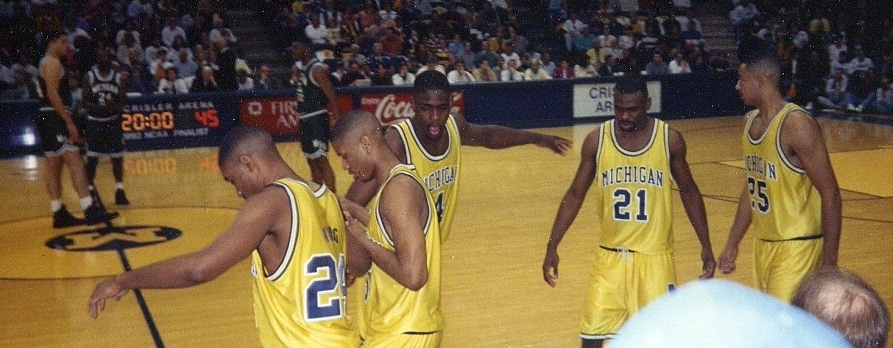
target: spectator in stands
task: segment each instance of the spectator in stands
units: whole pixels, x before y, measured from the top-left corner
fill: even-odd
[[[850,61],[849,57],[848,52],[844,51],[840,53],[837,61],[831,62],[831,67],[830,71],[833,71],[837,69],[843,70],[844,74],[848,74],[850,67]]]
[[[692,53],[690,57],[690,68],[692,72],[708,72],[713,71],[709,61],[708,54],[701,50],[696,48]]]
[[[804,280],[797,289],[792,300],[792,304],[814,315],[838,331],[856,348],[882,348],[886,346],[887,336],[890,325],[890,318],[888,309],[876,291],[855,273],[840,268],[826,268],[815,272]]]
[[[117,45],[116,58],[120,64],[130,65],[138,62],[131,60],[132,57],[137,59],[139,63],[143,63],[145,58],[145,53],[143,49],[136,41],[130,31],[123,34],[122,42]]]
[[[663,61],[661,54],[658,51],[653,54],[652,60],[645,66],[645,70],[647,75],[664,75],[669,74],[669,69],[667,63]]]
[[[189,55],[189,51],[185,48],[181,48],[179,51],[177,60],[173,62],[173,66],[177,68],[180,73],[181,77],[195,77],[198,71],[199,67],[192,59]]]
[[[464,41],[462,51],[459,56],[455,56],[456,60],[461,61],[468,67],[476,67],[475,60],[476,55],[472,48],[471,42]]]
[[[685,55],[681,52],[677,52],[674,59],[668,64],[668,69],[670,74],[691,73],[692,71],[688,61],[686,59]]]
[[[848,50],[848,48],[842,37],[834,37],[834,43],[828,46],[827,49],[829,62],[833,64],[834,63],[839,61],[840,55]]]
[[[460,34],[454,34],[452,39],[447,44],[447,49],[449,53],[458,58],[462,53],[464,51],[465,43],[461,38]]]
[[[713,72],[722,72],[727,71],[732,69],[731,63],[729,61],[726,53],[718,53],[720,54],[711,55],[710,60],[710,66]],[[803,104],[798,104],[799,105],[805,105]]]
[[[328,40],[328,32],[326,26],[321,23],[319,17],[315,15],[311,15],[309,18],[309,23],[305,26],[304,31],[305,36],[311,41],[312,45],[311,49],[315,52],[321,49],[329,47]]]
[[[702,48],[704,47],[704,40],[701,31],[697,30],[696,22],[692,21],[688,21],[686,30],[682,31],[681,35],[687,45],[691,45]]]
[[[148,66],[149,70],[152,75],[152,81],[157,82],[162,79],[166,77],[166,69],[172,64],[166,60],[167,54],[167,49],[163,48],[155,51],[155,57]]]
[[[582,58],[574,66],[574,73],[575,77],[595,77],[599,76],[599,67],[594,66],[588,59]]]
[[[865,72],[876,67],[873,62],[870,58],[866,57],[864,50],[858,47],[855,50],[855,56],[849,63],[849,69],[848,74],[852,75],[858,72]]]
[[[756,19],[760,14],[755,5],[748,0],[741,0],[735,8],[729,14],[730,19],[734,28],[735,38],[736,42],[740,42],[743,36],[747,33],[749,29],[753,27]]]
[[[237,69],[236,74],[238,81],[238,85],[237,90],[255,90],[255,83],[253,78],[249,74],[247,70],[241,69]]]
[[[383,50],[383,45],[377,42],[372,45],[372,52],[367,59],[367,63],[374,71],[379,66],[384,66],[386,67],[391,66],[392,60],[393,62],[393,57],[384,53]]]
[[[549,76],[553,76],[556,68],[556,64],[551,59],[551,54],[547,52],[542,54],[540,60],[540,64],[541,68],[545,70]]]
[[[572,51],[572,43],[587,25],[585,24],[577,18],[577,13],[571,12],[568,19],[564,23],[562,26],[563,33],[565,41],[565,46],[568,51]]]
[[[399,56],[403,55],[404,38],[402,33],[398,31],[395,27],[389,27],[385,29],[385,34],[380,40],[382,48],[382,52],[387,55],[393,57]]]
[[[490,68],[489,60],[483,59],[479,63],[477,68],[473,69],[472,74],[476,82],[495,82],[499,81],[496,72]]]
[[[343,51],[343,49],[348,47],[348,44],[345,38],[342,34],[342,29],[337,23],[337,19],[334,17],[328,17],[326,20],[327,41],[329,45],[336,54],[336,55]]]
[[[500,81],[524,81],[524,73],[517,70],[516,60],[508,60],[506,64],[506,68],[501,71]]]
[[[21,74],[25,81],[30,81],[38,75],[38,70],[31,62],[31,56],[29,52],[25,51],[20,53],[16,62],[11,65],[10,68],[13,72]]]
[[[237,58],[236,54],[229,46],[230,41],[223,37],[220,40],[216,41],[218,49],[216,62],[218,66],[217,79],[220,89],[226,91],[236,90],[238,87],[236,76],[236,62]]]
[[[831,26],[829,19],[825,15],[823,10],[818,10],[811,13],[811,18],[808,25],[808,31],[810,35],[814,37],[819,39],[819,42],[826,42],[827,38],[830,36]]]
[[[534,58],[529,61],[529,68],[525,70],[524,79],[528,81],[537,80],[549,80],[553,78],[545,69],[541,68],[539,60]]]
[[[214,72],[212,68],[208,66],[203,66],[201,73],[201,77],[193,79],[190,89],[191,92],[212,92],[221,90],[216,80]]]
[[[379,86],[393,85],[393,73],[389,73],[388,68],[384,65],[377,65],[374,69],[374,74],[370,75],[371,85]]]
[[[479,67],[481,60],[487,60],[489,67],[498,67],[499,56],[496,50],[497,43],[492,40],[482,41],[482,46],[481,51],[476,54],[475,63]]]
[[[208,40],[210,43],[214,43],[218,42],[222,39],[226,39],[230,43],[234,43],[238,42],[238,38],[232,33],[232,31],[224,26],[224,21],[219,15],[215,14],[212,20],[213,28],[209,31],[208,36]]]
[[[844,74],[843,69],[834,69],[832,77],[827,79],[824,96],[818,96],[817,101],[823,106],[834,109],[843,109],[848,107],[855,110],[852,97],[849,91],[849,78]]]
[[[518,34],[515,28],[510,26],[507,30],[508,30],[509,37],[506,41],[509,50],[518,54],[519,55],[524,55],[527,51],[527,47],[529,46],[529,42],[525,36]]]
[[[134,40],[136,45],[141,46],[140,33],[136,29],[136,23],[132,20],[127,20],[125,23],[125,27],[121,29],[116,33],[115,44],[120,45],[125,42],[125,38],[128,33]]]
[[[158,82],[158,87],[155,94],[188,94],[191,81],[189,81],[179,76],[175,67],[171,66],[165,69],[165,77]]]
[[[167,49],[162,46],[161,45],[160,37],[155,36],[150,39],[151,40],[149,45],[145,47],[143,51],[145,55],[145,62],[148,66],[158,59],[158,51],[164,49],[165,55],[166,56]]]
[[[560,64],[554,71],[552,76],[556,79],[567,79],[575,77],[574,70],[570,65],[567,60],[561,60]]]
[[[400,65],[397,73],[392,76],[392,85],[413,85],[415,79],[415,75],[409,71],[408,65],[404,63]]]
[[[341,86],[353,86],[357,80],[361,80],[368,79],[367,75],[364,74],[360,64],[355,61],[351,61],[348,66],[348,70],[346,74],[341,78]]]
[[[466,70],[464,62],[458,60],[455,64],[455,69],[451,71],[447,74],[448,81],[452,84],[456,84],[471,83],[476,81],[472,73]]]
[[[827,76],[829,75],[829,66],[827,62],[822,59],[817,51],[812,51],[807,59],[799,65],[795,73],[796,89],[797,94],[795,101],[798,105],[803,105],[807,109],[812,109],[817,97],[823,94]]]
[[[517,67],[522,66],[521,57],[515,52],[511,51],[507,48],[500,53],[500,57],[502,58],[503,64],[501,67],[503,69],[507,69],[507,63],[510,61],[514,61]]]
[[[160,32],[162,42],[165,46],[169,47],[173,47],[174,39],[175,37],[179,36],[182,38],[186,38],[186,33],[184,29],[178,25],[176,17],[171,16],[166,19],[164,28]]]
[[[597,36],[593,34],[588,26],[582,28],[580,32],[575,38],[573,42],[573,48],[574,52],[585,52],[589,49],[593,47],[593,42],[597,41]]]
[[[150,82],[145,79],[145,69],[141,66],[135,66],[122,72],[122,78],[126,80],[127,96],[139,96],[151,94],[152,88],[150,88]]]
[[[168,51],[167,60],[173,62],[179,59],[179,54],[181,50],[185,50],[188,58],[194,59],[194,55],[191,48],[185,43],[184,38],[180,36],[176,36],[172,44],[168,47]]]
[[[418,71],[414,74],[418,75],[425,71],[430,70],[434,70],[442,73],[446,76],[446,71],[444,66],[440,64],[438,59],[435,55],[431,55],[427,57],[426,64],[418,69]]]
[[[801,29],[797,22],[791,22],[788,27],[788,34],[790,35],[793,42],[798,49],[803,49],[808,46],[810,41],[809,34],[805,31]]]
[[[357,44],[351,44],[349,51],[344,57],[344,65],[349,67],[351,61],[356,62],[359,64],[367,64],[367,57],[361,53],[361,47]]]
[[[597,70],[600,66],[604,65],[607,60],[607,58],[611,56],[608,48],[602,46],[602,41],[596,40],[592,43],[592,47],[585,51],[585,56],[581,58],[584,58],[588,60],[587,65],[591,65]]]
[[[257,78],[255,82],[256,89],[261,90],[276,90],[282,88],[281,81],[276,77],[271,75],[271,71],[269,66],[265,65],[261,65],[259,69],[259,73]]]

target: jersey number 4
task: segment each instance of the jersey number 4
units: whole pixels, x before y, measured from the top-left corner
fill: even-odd
[[[613,196],[615,201],[613,205],[614,219],[620,221],[633,221],[633,217],[637,222],[643,222],[648,221],[647,208],[646,209],[647,196],[646,198],[647,191],[644,189],[640,189],[635,192],[635,197],[633,195],[628,189],[623,188],[619,188],[614,191]],[[630,208],[636,208],[637,212],[632,212]]]
[[[343,297],[346,292],[344,280],[345,276],[345,256],[341,254],[338,261],[330,254],[315,255],[306,263],[305,276],[316,278],[310,282],[305,291],[305,300],[304,307],[306,321],[318,321],[342,317],[342,303]]]
[[[770,202],[767,193],[767,182],[762,180],[758,180],[752,177],[748,177],[747,182],[751,205],[753,208],[764,214],[770,211]]]

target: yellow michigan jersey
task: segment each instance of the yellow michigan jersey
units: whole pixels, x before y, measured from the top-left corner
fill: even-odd
[[[450,115],[445,125],[446,130],[445,135],[449,140],[449,145],[445,153],[439,156],[430,155],[422,145],[409,120],[405,120],[390,126],[398,131],[403,141],[408,164],[415,166],[416,171],[433,198],[440,223],[441,238],[444,242],[448,237],[455,210],[459,187],[457,179],[459,171],[461,141],[454,117]]]
[[[344,281],[346,247],[344,222],[336,196],[324,186],[314,192],[304,183],[290,179],[281,179],[273,183],[284,189],[289,198],[292,219],[289,246],[280,266],[274,270],[266,270],[257,251],[252,254],[252,272],[255,276],[254,287],[255,315],[261,342],[264,347],[359,347],[359,337],[351,328],[346,311],[346,291]]]
[[[366,277],[366,294],[362,317],[364,322],[360,329],[365,331],[362,336],[368,341],[379,341],[389,336],[411,333],[419,334],[440,332],[443,327],[441,308],[441,275],[440,232],[435,213],[433,200],[427,195],[429,216],[424,229],[426,247],[428,276],[426,284],[419,291],[412,291],[397,282],[374,263]],[[380,215],[379,202],[382,189],[397,175],[408,175],[423,185],[410,165],[400,164],[392,169],[389,176],[371,201],[370,220],[367,229],[368,236],[372,241],[393,252],[394,244],[384,226]]]
[[[668,136],[669,128],[665,122],[655,119],[652,135],[648,144],[640,150],[634,152],[623,149],[614,136],[614,120],[606,121],[601,128],[601,134],[597,156],[597,183],[600,187],[602,203],[601,222],[602,229],[601,246],[614,249],[624,249],[647,254],[662,254],[672,252],[672,175],[670,170]]]
[[[753,139],[750,135],[750,129],[754,118],[759,111],[752,111],[747,117],[743,140],[743,149],[745,170],[747,177],[747,188],[752,209],[752,224],[756,231],[758,239],[769,241],[779,241],[821,235],[821,198],[803,169],[793,166],[785,156],[781,148],[780,139],[780,128],[789,113],[796,110],[803,111],[798,105],[789,103],[777,114],[761,138]]]

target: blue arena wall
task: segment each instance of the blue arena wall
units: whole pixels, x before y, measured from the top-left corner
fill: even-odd
[[[125,146],[128,151],[138,151],[193,147],[217,146],[221,136],[237,124],[258,124],[271,131],[279,142],[297,140],[298,115],[294,112],[294,90],[230,92],[179,95],[158,95],[128,98],[122,125],[125,131]],[[471,123],[496,124],[519,128],[533,128],[567,126],[578,123],[602,121],[613,116],[611,91],[615,77],[599,77],[562,80],[470,84],[457,87],[462,93],[453,109],[464,114]],[[645,77],[653,103],[649,113],[661,119],[681,119],[741,115],[746,109],[734,87],[737,77],[733,72]],[[34,121],[38,108],[35,101],[0,101],[0,157],[6,158],[40,153],[39,141]],[[412,114],[408,107],[409,86],[383,86],[379,87],[342,87],[336,89],[340,110],[363,108],[375,114],[384,124]]]

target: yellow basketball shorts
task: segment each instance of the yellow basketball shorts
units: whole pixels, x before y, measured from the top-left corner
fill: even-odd
[[[823,249],[823,238],[806,240],[772,241],[756,240],[754,246],[754,277],[756,284],[756,288],[786,302],[790,302],[794,292],[803,279],[819,267]]]
[[[676,277],[672,254],[648,255],[635,252],[619,252],[600,248],[596,251],[592,276],[593,280],[588,293],[581,325],[581,339],[610,339],[627,320],[647,304],[665,294],[675,287]]]
[[[383,335],[373,337],[369,337],[363,342],[362,347],[366,348],[387,347],[422,348],[434,348],[439,347],[442,339],[442,332],[434,332],[436,333],[416,334],[405,334]]]

